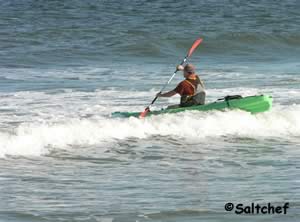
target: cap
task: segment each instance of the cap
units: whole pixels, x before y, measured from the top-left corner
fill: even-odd
[[[190,74],[196,73],[195,72],[195,66],[191,64],[187,64],[184,68],[184,71]]]

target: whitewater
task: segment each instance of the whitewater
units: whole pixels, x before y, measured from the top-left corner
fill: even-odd
[[[125,94],[134,100],[134,96],[140,100],[145,96],[149,97],[153,91],[131,93],[112,90],[85,93],[67,92],[55,94],[28,92],[13,93],[2,95],[4,102],[15,105],[7,108],[6,112],[2,111],[3,124],[7,127],[0,134],[1,147],[0,152],[2,158],[8,155],[32,155],[37,156],[47,154],[53,149],[67,149],[71,151],[73,146],[86,146],[104,144],[116,140],[124,140],[130,138],[144,139],[149,137],[158,136],[174,138],[182,138],[182,140],[192,140],[201,142],[208,142],[212,138],[221,140],[225,137],[237,138],[242,137],[257,139],[297,140],[300,133],[300,104],[280,105],[275,102],[273,109],[269,112],[253,115],[244,111],[234,110],[202,112],[192,111],[176,114],[170,114],[148,117],[144,119],[132,118],[112,118],[110,113],[117,110],[142,110],[143,106],[137,105],[129,106],[125,104],[135,101],[126,101],[124,105],[115,105],[122,97],[109,104],[117,95]],[[256,91],[252,89],[239,89],[245,95]],[[170,102],[177,102],[178,98],[172,98]],[[299,94],[300,92],[290,91],[290,93]],[[19,110],[12,114],[10,110]],[[210,93],[216,94],[213,89]],[[99,104],[101,100],[105,105]],[[231,89],[234,93],[237,89]],[[9,124],[14,126],[7,126]]]

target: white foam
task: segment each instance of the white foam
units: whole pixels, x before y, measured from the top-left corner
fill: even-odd
[[[0,133],[0,156],[11,155],[42,155],[48,152],[50,148],[63,149],[70,149],[77,145],[81,146],[96,145],[118,139],[122,140],[131,137],[135,137],[141,139],[156,135],[180,137],[184,138],[204,141],[208,143],[212,142],[211,138],[220,139],[224,136],[257,138],[262,137],[282,137],[286,140],[295,137],[300,136],[300,105],[275,107],[273,111],[254,115],[241,111],[230,111],[222,112],[218,111],[210,112],[187,112],[175,114],[170,114],[150,117],[142,120],[136,118],[122,119],[115,119],[100,117],[89,119],[81,119],[75,118],[67,119],[63,122],[58,122],[46,121],[43,123],[24,123],[17,127],[13,133],[5,132]]]

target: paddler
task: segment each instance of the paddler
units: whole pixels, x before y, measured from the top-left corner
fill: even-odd
[[[205,97],[206,95],[204,86],[203,82],[196,73],[195,68],[192,64],[188,64],[183,67],[181,64],[176,67],[178,71],[183,71],[183,76],[186,79],[179,83],[175,89],[165,93],[158,93],[157,96],[160,97],[170,97],[176,95],[174,94],[178,94],[181,96],[180,103],[179,107],[184,107],[196,105],[201,105],[205,104]],[[170,106],[167,108],[175,108],[179,106],[177,105],[175,106]]]

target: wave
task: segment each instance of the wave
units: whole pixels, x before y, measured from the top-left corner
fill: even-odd
[[[300,33],[288,34],[287,33],[281,34],[273,34],[251,33],[245,33],[234,32],[230,33],[224,33],[224,34],[212,37],[208,37],[206,44],[203,44],[204,52],[211,52],[211,53],[215,52],[219,53],[220,52],[231,52],[242,51],[246,53],[256,53],[257,51],[268,52],[278,51],[279,49],[284,50],[289,50],[289,52],[300,52],[296,50],[300,45]]]
[[[142,120],[135,118],[123,119],[102,117],[98,117],[93,119],[69,119],[59,123],[47,122],[43,123],[24,123],[19,126],[12,132],[0,132],[0,157],[4,157],[8,155],[31,155],[38,156],[46,154],[52,149],[70,149],[75,146],[91,146],[105,143],[109,143],[115,140],[124,140],[134,137],[140,139],[146,139],[153,136],[167,136],[198,141],[207,141],[211,142],[211,138],[222,140],[225,135],[225,137],[269,138],[280,138],[291,139],[300,136],[300,105],[279,106],[270,112],[254,115],[241,111],[229,111],[223,112],[219,111],[209,112],[187,112],[176,114],[169,114],[149,117]]]
[[[188,38],[179,36],[169,37],[170,36],[159,35],[154,38],[146,36],[135,41],[127,41],[113,47],[113,52],[131,56],[156,57],[167,59],[165,58],[172,58],[176,55],[180,55],[188,49],[191,45],[192,41],[198,37],[203,37],[204,41],[203,42],[193,57],[214,55],[221,56],[225,54],[235,56],[252,55],[256,57],[267,56],[273,58],[290,58],[293,53],[297,55],[299,54],[300,39],[300,33],[279,33],[281,34],[246,32],[236,32],[232,31],[223,33],[221,32],[217,34],[212,34],[204,32],[194,33],[193,37]],[[287,57],[282,57],[283,52],[289,53]]]
[[[300,42],[299,37],[300,37],[300,33],[295,33],[287,34],[289,33],[279,34],[271,34],[253,33],[233,32],[231,33],[227,33],[220,35],[219,35],[212,39],[214,39],[218,41],[222,40],[227,41],[232,41],[236,43],[246,43],[244,44],[250,43],[255,44],[253,43],[266,44],[276,44],[278,43],[282,45],[299,46]]]

